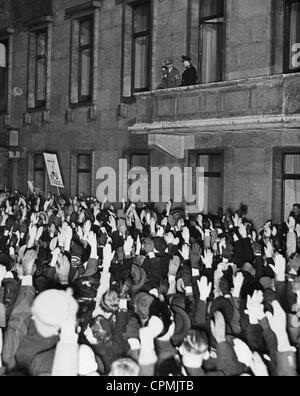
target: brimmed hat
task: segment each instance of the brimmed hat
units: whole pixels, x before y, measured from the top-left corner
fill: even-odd
[[[183,55],[182,57],[182,61],[181,62],[187,61],[191,62],[191,57]]]
[[[175,326],[175,332],[173,338],[172,336],[172,341],[175,346],[177,346],[181,344],[184,338],[192,327],[190,318],[184,309],[178,306],[173,305],[172,308],[171,308],[174,314]]]
[[[53,326],[59,326],[67,320],[70,316],[74,309],[74,305],[75,301],[66,291],[54,290],[48,290],[38,295],[33,304],[32,311],[35,317],[41,322],[46,325]]]
[[[166,242],[163,238],[159,237],[155,237],[153,241],[154,245],[154,248],[161,254],[165,253],[165,252],[168,247],[167,243]]]
[[[233,306],[230,301],[223,297],[219,297],[216,299],[212,301],[210,312],[210,316],[211,320],[213,318],[215,313],[217,312],[221,312],[227,324],[230,324],[234,316],[234,310]]]
[[[173,62],[175,61],[171,58],[166,58],[165,63],[167,65],[175,63]]]

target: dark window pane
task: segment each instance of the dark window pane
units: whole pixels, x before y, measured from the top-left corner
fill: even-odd
[[[37,34],[37,56],[46,56],[46,36],[47,38],[46,32],[42,32]]]
[[[214,215],[218,213],[218,209],[222,207],[223,206],[222,201],[222,178],[205,177],[204,186],[204,213],[208,214],[212,214]]]
[[[4,42],[0,42],[0,68],[6,68],[7,66],[7,44]]]
[[[6,107],[7,97],[7,69],[5,68],[0,68],[0,108],[2,109]]]
[[[217,15],[223,14],[224,10],[224,1],[222,0],[200,0],[200,14],[201,18],[204,18]]]
[[[90,96],[91,92],[91,68],[92,50],[90,49],[86,49],[82,51],[81,56],[81,96]]]
[[[37,69],[36,74],[37,72],[37,76],[36,85],[37,83],[36,90],[36,100],[39,102],[44,102],[46,99],[46,78],[47,66],[47,62],[46,58],[42,58],[37,60]]]
[[[0,42],[0,109],[5,109],[7,104],[7,89],[8,69],[8,47],[7,42]]]
[[[222,79],[223,60],[223,52],[224,40],[223,33],[224,29],[223,18],[218,19],[203,23],[200,25],[201,43],[202,44],[200,60],[201,80],[202,83],[207,83],[219,81]]]
[[[296,174],[300,175],[300,155],[296,155],[286,155],[285,158],[285,174]]]
[[[300,56],[296,55],[299,53],[300,47],[299,42],[300,44],[300,2],[295,2],[291,4],[291,9],[290,32],[290,47],[289,68],[290,70],[299,68],[300,66]]]
[[[146,88],[148,87],[148,78],[149,56],[149,36],[141,37],[135,40],[135,66],[134,87],[136,90]]]
[[[285,195],[284,202],[284,218],[286,219],[288,218],[294,204],[296,203],[300,203],[300,180],[285,180],[284,183],[284,197]]]
[[[35,187],[39,189],[39,190],[43,192],[45,189],[45,172],[43,171],[34,171],[34,183]]]
[[[204,168],[204,173],[205,177],[204,184],[204,213],[216,214],[223,204],[222,188],[223,178],[222,180],[223,166],[223,160],[221,154],[201,154],[197,156],[197,167],[201,167]]]
[[[131,168],[138,167],[142,167],[148,170],[149,164],[149,155],[145,154],[135,154],[131,156],[131,162],[130,166]]]
[[[92,40],[92,20],[88,20],[86,21],[82,21],[80,25],[80,45],[83,46],[91,46]]]
[[[91,192],[91,174],[89,173],[78,173],[78,177],[77,192],[79,194],[83,193],[86,194],[90,194]]]
[[[143,32],[149,30],[150,26],[150,4],[148,3],[134,8],[134,33],[138,33]]]
[[[203,167],[206,174],[207,173],[222,173],[222,156],[219,154],[213,154],[211,155],[199,155],[198,157],[197,166],[199,167]]]
[[[36,155],[34,158],[34,169],[36,170],[45,169],[45,167],[44,156],[42,155]]]
[[[78,158],[78,170],[85,171],[90,171],[91,167],[91,156],[89,155],[79,155]]]

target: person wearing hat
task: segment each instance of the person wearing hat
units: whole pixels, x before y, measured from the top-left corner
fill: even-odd
[[[182,81],[181,85],[184,86],[189,86],[196,85],[198,79],[197,72],[196,68],[192,65],[192,61],[190,57],[188,56],[182,56],[182,61],[183,65],[185,68],[185,70],[182,76]]]
[[[176,68],[175,68],[173,59],[169,58],[167,58],[165,62],[166,67],[168,72],[166,78],[166,88],[171,88],[180,87],[180,73],[178,69]]]
[[[159,84],[157,88],[158,90],[161,89],[165,89],[169,88],[167,86],[167,82],[168,70],[166,65],[163,65],[161,68],[162,80],[160,84]]]

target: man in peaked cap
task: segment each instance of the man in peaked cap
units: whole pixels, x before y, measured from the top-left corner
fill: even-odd
[[[180,74],[177,68],[175,68],[173,59],[171,58],[167,58],[165,62],[166,68],[167,66],[168,73],[166,77],[166,88],[171,88],[180,87]]]
[[[181,85],[184,86],[189,86],[196,85],[197,83],[198,78],[196,69],[195,68],[192,64],[192,61],[190,57],[188,56],[182,56],[182,62],[185,68],[185,70],[182,76],[182,81]]]

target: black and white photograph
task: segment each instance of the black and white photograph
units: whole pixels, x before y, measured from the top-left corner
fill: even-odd
[[[300,0],[0,0],[0,377],[102,377],[99,389],[104,393],[128,392],[132,395],[164,391],[176,393],[200,392],[202,377],[296,377],[300,375]]]

